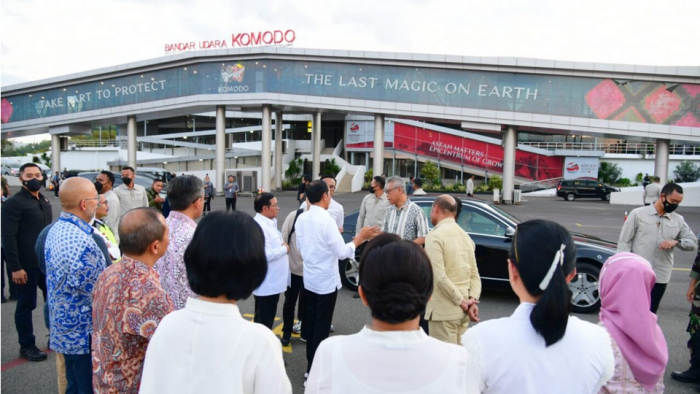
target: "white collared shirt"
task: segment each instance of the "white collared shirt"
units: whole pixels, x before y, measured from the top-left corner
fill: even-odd
[[[231,304],[222,304],[189,298],[184,309],[172,312],[163,318],[148,345],[140,388],[140,394],[163,393],[259,393],[292,394],[291,384],[285,369],[280,342],[267,327],[243,319],[238,306]]]
[[[474,360],[468,371],[468,379],[478,381],[482,393],[516,393],[529,394],[550,393],[585,394],[598,393],[600,389],[613,376],[615,363],[609,334],[601,327],[569,315],[565,336],[558,342],[546,348],[544,339],[535,331],[530,321],[530,316],[535,304],[522,302],[510,317],[495,319],[483,322],[468,330],[461,341]]]
[[[321,295],[328,294],[342,287],[340,279],[338,260],[354,257],[355,245],[351,242],[346,244],[338,230],[337,225],[326,210],[316,205],[312,205],[309,211],[299,216],[295,227],[297,236],[297,244],[304,260],[303,266],[304,288]]]
[[[344,228],[344,209],[342,205],[333,199],[331,199],[330,205],[328,209],[328,212],[337,225],[338,228]]]
[[[290,273],[287,248],[283,244],[283,240],[280,232],[277,227],[277,220],[268,218],[258,213],[253,218],[260,226],[263,231],[265,239],[265,252],[268,264],[268,270],[265,278],[263,282],[258,288],[254,290],[253,294],[257,296],[269,296],[284,293],[290,283]]]
[[[467,380],[467,370],[473,366],[470,355],[458,346],[442,342],[429,336],[421,329],[410,331],[377,331],[365,326],[358,334],[344,336],[334,336],[324,340],[318,348],[305,390],[306,394],[326,393],[349,394],[359,393],[376,394],[382,393],[469,394],[479,393],[478,382]]]

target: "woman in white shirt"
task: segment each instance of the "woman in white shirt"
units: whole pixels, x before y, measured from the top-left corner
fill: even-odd
[[[521,302],[511,317],[486,321],[468,330],[463,337],[462,343],[476,363],[468,370],[471,379],[476,380],[482,393],[568,393],[596,394],[614,373],[614,359],[609,335],[601,327],[569,316],[572,294],[567,285],[576,275],[576,247],[568,231],[559,224],[544,220],[532,220],[519,224],[513,239],[508,266],[511,286]]]
[[[248,298],[263,281],[267,271],[263,232],[253,219],[245,213],[216,211],[201,220],[184,255],[188,281],[192,290],[199,295],[199,299],[188,298],[185,308],[171,313],[162,320],[148,346],[142,379],[140,393],[291,393],[291,384],[286,374],[280,342],[267,327],[243,319],[237,305],[237,300]],[[235,248],[221,247],[229,244],[233,238],[238,242]]]
[[[432,269],[427,256],[421,247],[392,234],[383,234],[369,242],[363,253],[359,269],[360,273],[359,294],[364,304],[370,307],[373,325],[364,327],[358,334],[347,336],[336,336],[323,341],[317,351],[306,386],[305,394],[326,393],[442,393],[478,393],[476,383],[468,380],[466,371],[473,366],[468,355],[460,346],[444,343],[428,336],[419,327],[419,317],[424,311],[433,289]]]

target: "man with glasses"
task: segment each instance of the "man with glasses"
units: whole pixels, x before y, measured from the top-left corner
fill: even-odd
[[[101,193],[95,219],[91,225],[96,229],[95,233],[103,240],[108,249],[108,255],[105,257],[108,258],[107,265],[108,267],[113,262],[118,262],[121,258],[121,254],[118,241],[116,239],[115,232],[117,231],[111,229],[104,220],[108,215],[111,208],[104,194]]]
[[[50,201],[39,191],[44,180],[40,169],[35,163],[28,163],[21,166],[19,178],[23,186],[21,190],[10,197],[3,205],[3,212],[1,216],[2,236],[2,243],[8,270],[12,273],[12,280],[16,285],[18,299],[15,312],[15,325],[17,330],[20,347],[20,357],[32,361],[44,361],[48,356],[36,347],[33,330],[32,315],[37,303],[37,287],[43,290],[46,301],[46,278],[39,269],[37,256],[34,247],[41,230],[52,222],[52,211]]]
[[[184,254],[192,239],[197,225],[195,220],[202,215],[204,203],[204,183],[200,178],[190,175],[183,175],[174,178],[170,183],[168,189],[168,202],[171,210],[166,220],[169,231],[169,244],[165,253],[154,265],[154,269],[158,272],[162,286],[173,302],[174,310],[179,310],[184,308],[188,297],[199,298],[190,288],[184,263]],[[221,245],[222,248],[228,245]]]
[[[96,178],[96,183],[100,183],[102,186],[99,190],[100,194],[103,194],[109,207],[109,211],[107,215],[104,219],[104,221],[109,228],[112,229],[117,243],[119,242],[119,236],[117,231],[119,219],[121,217],[120,212],[120,202],[119,198],[114,191],[114,187],[115,177],[113,173],[109,171],[101,171]]]
[[[265,251],[268,267],[267,273],[263,282],[253,293],[255,298],[255,314],[254,321],[272,329],[280,294],[285,292],[290,283],[289,258],[290,247],[283,239],[277,225],[277,218],[280,208],[277,200],[273,194],[265,192],[256,196],[254,203],[255,215],[254,219],[263,231],[265,239]]]
[[[344,210],[343,206],[333,199],[334,194],[336,190],[337,185],[337,181],[332,175],[326,175],[321,178],[328,186],[331,198],[331,202],[329,207],[328,212],[336,223],[340,232],[343,233],[344,217]]]
[[[385,191],[389,205],[384,218],[382,229],[383,232],[395,234],[405,240],[411,241],[423,246],[425,238],[429,230],[428,220],[422,209],[416,204],[409,200],[405,190],[403,180],[399,177],[395,176],[387,179]]]
[[[93,183],[86,179],[74,176],[65,181],[61,188],[60,195],[62,210],[59,220],[53,225],[46,238],[45,249],[50,328],[50,341],[51,349],[64,355],[67,381],[67,392],[92,392],[92,366],[90,333],[92,332],[92,292],[97,279],[106,267],[105,257],[92,236],[94,229],[89,223],[95,218],[99,197]]]

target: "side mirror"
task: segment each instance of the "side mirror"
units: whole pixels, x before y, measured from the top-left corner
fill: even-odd
[[[506,237],[511,238],[515,235],[515,230],[513,228],[509,227],[507,229],[506,227],[505,235]]]

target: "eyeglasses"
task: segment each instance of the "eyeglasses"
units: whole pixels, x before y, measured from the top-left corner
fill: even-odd
[[[108,205],[108,201],[106,200],[102,202],[99,202],[98,200],[98,207],[107,207]]]
[[[203,199],[204,197],[205,196],[201,196],[197,198],[192,202],[192,204],[196,203],[199,199]]]
[[[81,201],[96,200],[98,201],[98,205],[100,205],[99,200],[100,199],[99,196],[98,197],[92,198],[86,198],[81,200]]]
[[[397,189],[401,187],[393,187],[395,188],[385,189],[384,188],[384,192],[387,194],[388,194],[392,191]]]

